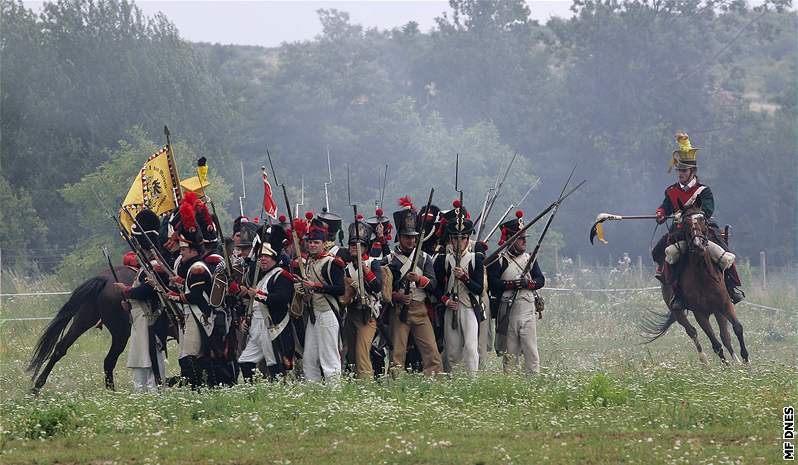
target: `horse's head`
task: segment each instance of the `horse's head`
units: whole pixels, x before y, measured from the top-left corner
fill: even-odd
[[[696,252],[703,253],[706,249],[708,241],[708,228],[707,219],[702,209],[699,200],[693,205],[682,209],[681,219],[689,249],[691,253]]]

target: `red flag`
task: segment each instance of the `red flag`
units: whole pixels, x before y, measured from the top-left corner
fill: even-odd
[[[272,196],[272,190],[268,178],[266,170],[264,168],[263,172],[264,194],[263,202],[263,206],[265,213],[269,215],[271,218],[276,219],[277,217],[277,206]]]

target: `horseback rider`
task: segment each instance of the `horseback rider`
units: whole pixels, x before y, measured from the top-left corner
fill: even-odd
[[[444,214],[446,239],[448,243],[446,249],[436,256],[434,266],[437,283],[436,296],[445,307],[444,318],[444,336],[446,367],[453,372],[461,361],[468,372],[475,373],[479,367],[479,325],[484,319],[481,298],[484,286],[484,254],[469,250],[469,238],[475,228],[464,208],[457,199],[453,204],[454,208]]]
[[[724,270],[725,285],[733,303],[739,303],[746,295],[737,287],[741,285],[733,260],[734,256],[728,252],[728,245],[721,234],[718,226],[711,218],[715,207],[713,194],[709,187],[700,183],[697,176],[697,165],[696,154],[699,149],[692,147],[688,134],[680,132],[675,135],[679,148],[673,151],[669,171],[675,166],[677,171],[677,182],[665,189],[665,198],[656,212],[658,225],[664,223],[668,217],[675,214],[675,220],[671,225],[668,233],[661,238],[652,251],[652,258],[657,264],[656,277],[662,282],[663,296],[671,311],[680,311],[686,308],[679,287],[679,266],[675,266],[681,249],[680,245],[685,239],[681,217],[681,211],[691,206],[699,206],[706,218],[710,233],[710,241],[720,246],[721,254],[714,258]]]

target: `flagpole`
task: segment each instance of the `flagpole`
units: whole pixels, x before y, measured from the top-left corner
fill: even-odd
[[[173,199],[175,207],[179,206],[182,193],[180,183],[180,179],[177,166],[174,149],[173,148],[171,142],[169,129],[167,125],[164,125],[164,132],[166,139],[166,144],[172,157],[172,164],[176,178],[172,188],[173,194]]]

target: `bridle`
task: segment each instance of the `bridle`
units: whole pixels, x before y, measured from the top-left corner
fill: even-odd
[[[704,213],[699,211],[685,216],[681,219],[689,231],[689,239],[688,246],[691,251],[693,251],[697,248],[701,251],[705,251],[708,241],[706,230],[707,232],[706,219]]]

